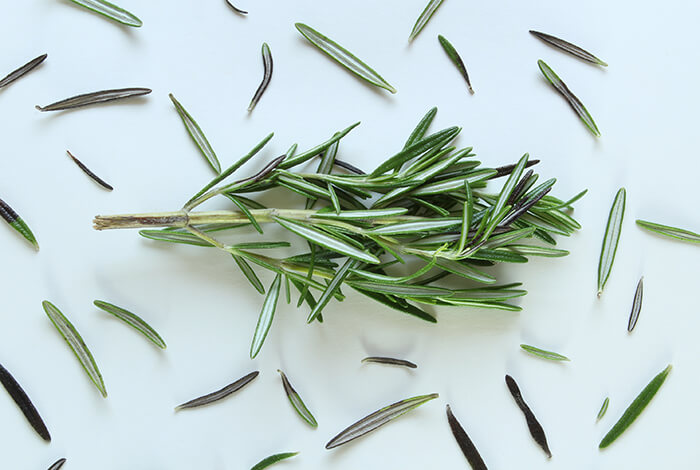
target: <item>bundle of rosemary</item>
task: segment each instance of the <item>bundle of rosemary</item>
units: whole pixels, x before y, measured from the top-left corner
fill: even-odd
[[[339,140],[358,124],[335,134],[331,139],[301,154],[295,154],[296,145],[253,176],[230,183],[223,181],[252,157],[271,139],[270,135],[232,166],[221,172],[177,212],[95,217],[95,229],[142,228],[141,235],[154,240],[217,248],[232,255],[243,274],[265,298],[251,348],[251,358],[257,355],[270,327],[284,282],[289,303],[291,286],[299,292],[299,305],[306,303],[310,310],[307,321],[322,320],[321,312],[331,300],[344,300],[343,285],[401,312],[435,323],[436,318],[418,306],[422,304],[521,310],[506,301],[526,294],[517,284],[497,285],[497,279],[482,268],[502,262],[524,263],[528,256],[564,256],[569,252],[554,248],[554,235],[569,235],[581,227],[569,214],[572,205],[584,192],[567,201],[548,195],[556,179],[550,179],[536,186],[538,175],[525,168],[538,163],[524,155],[516,164],[494,169],[481,167],[470,148],[458,149],[452,144],[461,129],[453,126],[428,135],[428,129],[438,111],[434,108],[421,120],[401,150],[367,174],[336,158]],[[260,241],[226,244],[219,240],[219,233],[252,226],[262,235],[264,224],[275,224],[308,241],[309,252],[278,258],[259,253],[263,250],[291,246],[286,241]],[[307,198],[305,208],[267,208],[247,195],[283,188]],[[217,195],[232,202],[236,210],[194,211],[196,207]],[[266,292],[253,266],[276,274]],[[499,193],[490,193],[486,187],[489,180],[508,176]],[[298,167],[317,156],[321,158],[316,172],[303,172]],[[444,277],[462,278],[464,287],[456,289],[445,288]],[[529,239],[539,239],[544,245],[522,243]],[[399,265],[413,272],[394,274]]]

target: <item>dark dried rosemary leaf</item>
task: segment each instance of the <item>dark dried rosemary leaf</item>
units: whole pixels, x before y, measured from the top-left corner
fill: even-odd
[[[94,181],[101,186],[109,191],[113,191],[113,187],[107,183],[99,177],[89,169],[78,159],[69,151],[67,149],[67,153],[77,166],[87,175]]]
[[[28,241],[32,244],[37,251],[39,250],[39,245],[34,235],[28,226],[20,216],[6,203],[0,198],[0,215],[10,226],[24,237]]]
[[[546,43],[577,57],[594,64],[608,67],[607,66],[608,64],[594,56],[594,55],[579,47],[569,42],[551,35],[533,30],[528,31],[534,36]]]
[[[232,8],[235,12],[243,15],[247,15],[248,13],[248,12],[238,8],[229,0],[226,0],[226,1],[230,8]]]
[[[387,357],[372,356],[362,359],[361,363],[375,363],[393,365],[402,366],[415,369],[418,366],[414,363],[406,360]]]
[[[38,66],[47,58],[47,54],[44,54],[32,60],[26,64],[11,72],[6,76],[0,80],[0,88],[5,87],[17,80],[31,71]]]
[[[43,440],[51,442],[51,436],[44,422],[28,396],[19,384],[10,373],[0,363],[0,381],[10,396],[15,402],[22,412],[27,420]]]
[[[487,470],[487,467],[484,462],[477,449],[457,419],[452,412],[449,403],[446,407],[447,418],[453,435],[467,460],[473,470]]]
[[[59,470],[63,466],[66,461],[65,457],[60,459],[55,462],[55,463],[50,466],[48,470]]]
[[[525,416],[530,433],[537,444],[542,448],[549,458],[552,457],[543,428],[538,421],[535,416],[522,397],[520,390],[514,379],[510,376],[506,374],[505,380],[509,390],[516,403]]]
[[[262,54],[264,70],[264,74],[263,79],[255,93],[248,107],[248,112],[251,112],[255,107],[270,83],[271,78],[273,71],[273,61],[270,49],[267,43],[263,43],[262,48]]]
[[[203,406],[220,400],[241,389],[249,383],[259,375],[259,371],[255,371],[226,386],[221,389],[206,395],[191,400],[180,405],[175,408],[176,411]]]
[[[79,95],[59,101],[43,107],[36,105],[36,109],[43,112],[65,110],[107,102],[150,94],[153,90],[146,88],[125,88],[121,89],[114,89],[95,92]]]

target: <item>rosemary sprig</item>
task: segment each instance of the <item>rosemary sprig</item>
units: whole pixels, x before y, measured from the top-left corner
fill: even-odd
[[[392,93],[396,93],[396,89],[392,86],[381,76],[369,66],[349,51],[331,39],[312,28],[302,23],[296,23],[295,27],[307,40],[321,51],[336,61],[352,73],[368,83],[387,90]]]
[[[620,436],[637,418],[650,402],[663,384],[671,370],[672,366],[669,364],[664,370],[654,377],[629,406],[618,421],[604,437],[599,444],[600,449],[606,448]]]
[[[95,217],[95,229],[140,228],[143,236],[159,241],[217,248],[232,257],[258,293],[266,292],[255,271],[266,270],[277,278],[267,296],[250,354],[257,355],[271,323],[283,279],[299,291],[300,304],[308,304],[310,323],[318,318],[331,301],[345,299],[341,287],[346,286],[397,311],[432,322],[436,319],[420,308],[420,304],[521,310],[509,301],[527,293],[514,284],[502,285],[481,266],[507,262],[524,263],[529,255],[563,256],[568,252],[523,242],[539,239],[553,245],[555,235],[569,236],[581,226],[570,216],[572,204],[547,194],[556,182],[553,178],[535,187],[536,174],[524,171],[532,162],[526,154],[514,165],[498,169],[484,168],[474,159],[470,148],[456,149],[452,144],[460,129],[453,126],[431,134],[427,130],[436,115],[432,109],[420,122],[402,149],[367,174],[348,173],[335,165],[335,144],[355,126],[349,127],[308,151],[276,158],[254,176],[230,183],[225,180],[260,148],[261,144],[206,185],[181,211]],[[253,226],[260,230],[274,224],[309,243],[310,251],[281,258],[259,252],[284,245],[279,242],[223,243],[218,235]],[[283,190],[315,202],[315,208],[267,207],[248,197],[252,194],[272,191]],[[198,206],[218,195],[233,203],[232,210],[197,211]],[[315,156],[322,156],[317,172],[306,171],[299,166]],[[461,289],[444,288],[443,277],[460,278],[466,283]],[[500,191],[491,192],[486,183],[500,176],[509,176]]]

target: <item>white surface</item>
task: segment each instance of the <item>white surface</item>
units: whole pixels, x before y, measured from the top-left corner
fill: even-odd
[[[37,254],[9,229],[0,227],[3,252],[0,360],[29,392],[55,439],[47,446],[36,436],[6,394],[0,392],[0,438],[5,468],[43,468],[64,455],[69,469],[248,468],[270,453],[297,450],[302,454],[279,468],[467,468],[443,415],[449,402],[491,468],[686,468],[700,456],[697,393],[700,319],[695,296],[700,258],[698,247],[662,239],[638,230],[633,219],[643,218],[698,230],[697,204],[699,79],[697,6],[688,2],[464,2],[448,0],[410,47],[406,39],[426,1],[284,2],[239,2],[251,15],[238,17],[220,0],[204,2],[118,0],[145,22],[142,29],[126,29],[61,0],[5,1],[0,72],[7,72],[45,51],[50,56],[42,67],[0,93],[3,170],[0,174],[0,195],[31,225],[43,249]],[[325,325],[305,326],[306,313],[283,303],[259,358],[249,361],[248,351],[262,298],[251,289],[228,256],[213,250],[163,245],[140,238],[135,231],[96,232],[90,228],[93,215],[175,209],[212,176],[166,97],[172,91],[199,122],[226,167],[273,129],[277,136],[244,171],[252,172],[297,141],[305,149],[356,120],[363,124],[341,142],[341,157],[367,169],[397,150],[422,114],[434,104],[441,108],[433,128],[462,125],[461,145],[473,145],[480,160],[491,166],[511,163],[526,151],[540,160],[539,174],[559,178],[554,194],[565,198],[589,187],[589,193],[575,208],[584,230],[558,244],[573,253],[565,259],[540,259],[498,271],[504,280],[524,280],[529,291],[520,314],[470,310],[442,310],[434,327],[356,297],[327,309]],[[331,36],[366,61],[399,90],[396,96],[369,88],[308,45],[292,26],[300,20]],[[322,447],[338,431],[371,411],[405,397],[439,391],[440,398],[363,439],[331,452]],[[71,318],[91,348],[104,375],[110,398],[103,401],[40,308],[42,299],[50,299]],[[607,214],[616,190],[624,185],[628,192],[627,212],[616,262],[602,299],[595,298],[597,262]],[[142,101],[42,115],[32,107],[83,92],[123,86],[150,86],[154,93]],[[670,362],[675,366],[661,392],[625,436],[602,453],[598,442],[644,385]],[[170,347],[162,353],[134,332],[91,306],[97,297],[137,311],[162,334]],[[603,133],[597,141],[543,79],[535,62],[545,59],[587,106]],[[514,376],[546,431],[554,457],[549,462],[533,440],[503,381],[505,372]],[[262,375],[246,389],[216,406],[174,414],[174,405],[213,390],[257,368]],[[529,35],[528,29],[542,30],[580,44],[611,64],[608,70],[593,67],[548,47]],[[284,396],[276,369],[283,368],[321,424],[313,431],[297,417]],[[245,110],[262,76],[260,45],[269,42],[276,65],[271,85],[251,117]],[[438,32],[450,39],[466,62],[476,93],[473,97],[437,43]],[[420,364],[416,372],[359,363],[370,353],[404,357]],[[634,334],[627,334],[626,325],[636,282],[645,275],[644,305]],[[517,345],[524,342],[567,354],[573,362],[557,365],[528,356]],[[97,188],[64,154],[67,148],[116,188],[112,194]],[[605,395],[612,399],[607,416],[597,425],[594,419]]]

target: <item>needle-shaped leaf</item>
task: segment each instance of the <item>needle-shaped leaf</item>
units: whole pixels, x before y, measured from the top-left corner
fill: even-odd
[[[291,458],[299,454],[299,452],[289,452],[283,453],[275,454],[264,459],[252,467],[251,470],[262,470],[270,466],[283,460]]]
[[[357,291],[368,297],[393,309],[406,314],[414,316],[430,323],[436,323],[437,321],[433,316],[421,309],[404,301],[402,302],[399,300],[404,300],[393,296],[381,294],[367,290],[363,290],[353,286],[352,287]]]
[[[416,364],[412,362],[407,360],[388,357],[374,356],[369,356],[371,357],[366,357],[361,360],[362,363],[372,363],[392,365],[400,366],[409,368],[413,369],[418,368]]]
[[[292,220],[279,217],[274,217],[275,221],[280,225],[290,231],[312,242],[322,246],[327,249],[337,252],[358,260],[373,264],[377,264],[380,262],[378,258],[371,254],[359,249],[343,240],[332,236],[309,225]]]
[[[422,31],[425,26],[435,13],[442,4],[444,0],[429,0],[429,2],[418,18],[409,36],[409,42],[413,40]]]
[[[94,92],[79,95],[55,102],[49,105],[43,106],[35,106],[36,109],[43,112],[66,110],[118,100],[150,94],[153,90],[146,88],[124,88],[122,89],[113,89]]]
[[[696,243],[700,243],[700,234],[687,230],[638,219],[636,222],[637,225],[645,229],[658,234],[684,241]]]
[[[302,23],[296,23],[295,26],[304,37],[321,51],[336,61],[352,73],[369,83],[378,87],[388,90],[392,93],[396,93],[396,89],[375,71],[365,63],[339,44],[312,28]]]
[[[517,405],[524,415],[531,435],[537,444],[542,448],[546,455],[550,458],[552,457],[548,444],[544,430],[532,411],[523,399],[521,392],[516,382],[510,375],[506,375],[505,378],[506,384]]]
[[[438,219],[418,221],[403,222],[385,225],[374,229],[368,232],[373,235],[408,235],[416,233],[433,231],[459,227],[463,221],[458,218],[438,218]]]
[[[609,397],[606,397],[603,402],[596,418],[596,421],[600,421],[605,415],[609,406]]]
[[[557,249],[532,245],[525,245],[514,244],[506,246],[508,250],[521,255],[551,257],[561,257],[566,256],[570,253],[567,250]]]
[[[594,56],[594,55],[579,47],[569,42],[551,35],[533,30],[528,31],[534,36],[546,43],[549,44],[574,56],[582,59],[590,63],[607,67],[608,64]]]
[[[403,285],[398,284],[364,281],[353,281],[346,282],[350,285],[358,289],[367,290],[379,293],[405,297],[419,298],[424,297],[448,297],[452,295],[452,291],[448,289],[438,287],[414,285],[409,284]]]
[[[438,108],[433,106],[419,122],[412,132],[404,145],[404,149],[409,147],[413,144],[423,139],[434,119],[437,113]]]
[[[291,404],[300,417],[312,427],[316,428],[318,424],[311,412],[310,412],[297,392],[290,383],[286,375],[282,371],[278,369],[281,377],[284,390]]]
[[[471,440],[466,432],[452,412],[449,403],[446,407],[447,418],[453,435],[468,462],[473,470],[488,470],[476,447]]]
[[[458,70],[466,82],[470,93],[474,95],[474,90],[473,90],[467,70],[462,59],[452,44],[442,35],[438,35],[438,39],[441,45],[449,58]]]
[[[30,61],[26,64],[11,72],[6,76],[0,80],[0,88],[5,87],[27,74],[37,67],[47,58],[47,54],[44,54]]]
[[[242,15],[246,15],[249,13],[248,12],[237,7],[230,1],[232,0],[226,0],[227,4],[230,6],[233,11]]]
[[[141,27],[143,23],[140,19],[133,14],[111,3],[104,0],[70,0],[70,1],[91,11],[99,14],[124,25],[134,27]]]
[[[34,235],[31,230],[21,217],[6,203],[0,198],[0,216],[15,230],[34,246],[37,251],[39,250],[39,246],[35,236]]]
[[[107,393],[102,375],[92,354],[78,332],[72,324],[62,313],[62,312],[49,301],[43,301],[42,305],[47,315],[75,355],[81,364],[90,379],[101,393],[103,397],[107,397]]]
[[[256,290],[261,294],[265,294],[265,289],[255,272],[252,268],[244,258],[238,255],[232,254],[233,258],[243,273]]]
[[[61,458],[58,460],[50,466],[48,470],[60,470],[63,466],[65,464],[66,460],[65,458]]]
[[[385,209],[351,210],[344,210],[339,213],[328,212],[324,213],[318,212],[312,215],[314,218],[338,220],[355,220],[359,221],[366,220],[397,216],[405,214],[408,210],[405,208],[387,208]]]
[[[106,190],[111,191],[113,190],[113,187],[98,176],[93,172],[84,164],[78,159],[68,150],[67,153],[74,163],[87,175],[95,182]]]
[[[0,364],[0,382],[14,401],[30,424],[40,437],[49,443],[51,439],[50,434],[44,422],[27,394],[9,371]]]
[[[401,416],[419,406],[438,397],[437,393],[432,394],[417,396],[400,401],[385,407],[367,416],[343,430],[326,444],[326,449],[331,449],[356,439]]]
[[[585,125],[596,137],[600,137],[600,132],[595,122],[590,114],[578,98],[571,92],[567,86],[551,68],[542,60],[538,60],[538,65],[542,73],[548,82],[563,96]]]
[[[525,351],[531,354],[541,358],[553,361],[569,361],[571,360],[567,357],[558,353],[545,350],[533,346],[522,344],[519,346]]]
[[[618,421],[604,437],[599,444],[600,449],[606,448],[616,440],[637,418],[647,406],[663,384],[671,370],[672,366],[669,364],[666,368],[652,379],[650,383],[646,386],[629,406]]]
[[[273,61],[270,49],[267,43],[263,43],[262,48],[262,54],[264,70],[263,79],[255,93],[248,107],[248,112],[251,112],[255,107],[266,90],[270,83],[273,70]]]
[[[628,332],[631,332],[635,328],[641,309],[642,305],[643,293],[643,275],[638,282],[635,292],[633,303],[628,323]]]
[[[97,307],[119,319],[138,331],[142,334],[154,344],[162,349],[166,349],[166,344],[160,335],[147,323],[141,318],[135,314],[127,310],[104,301],[96,300],[92,303]]]
[[[600,297],[610,274],[615,257],[621,232],[625,209],[626,199],[626,193],[625,188],[620,188],[618,191],[611,207],[602,246],[598,270],[598,297]]]
[[[281,274],[278,273],[269,288],[264,302],[261,311],[256,327],[251,345],[250,354],[251,359],[255,358],[259,352],[268,333],[272,323],[278,301],[281,285]]]
[[[196,121],[190,114],[174,96],[171,92],[169,96],[188,133],[205,159],[217,174],[221,174],[221,166],[216,154],[205,135]]]
[[[529,154],[525,153],[515,166],[508,179],[502,188],[498,198],[492,209],[491,216],[491,220],[495,219],[502,210],[507,204],[514,189],[518,183],[529,158]]]
[[[226,386],[216,391],[194,399],[180,405],[175,408],[175,411],[203,406],[216,402],[225,398],[244,387],[252,381],[259,375],[259,371],[254,371]]]
[[[351,258],[345,262],[341,268],[337,270],[335,274],[311,311],[307,319],[307,323],[310,323],[316,319],[321,315],[323,309],[335,294],[345,280],[352,268],[357,265],[357,261]]]

